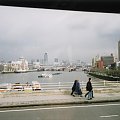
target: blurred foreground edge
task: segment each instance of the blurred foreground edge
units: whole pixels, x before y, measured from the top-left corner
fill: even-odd
[[[94,12],[111,13],[120,13],[120,8],[119,10],[120,6],[119,8],[120,4],[120,1],[118,0],[0,0],[0,5],[3,6],[8,6],[21,7],[38,8],[52,9],[61,10],[68,10],[77,11]]]

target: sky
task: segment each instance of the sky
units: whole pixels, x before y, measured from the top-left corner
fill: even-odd
[[[19,57],[24,57],[29,61],[32,59],[43,59],[44,53],[48,53],[49,62],[53,62],[55,57],[60,60],[64,59],[65,60],[74,61],[78,60],[83,61],[87,63],[91,63],[93,57],[97,56],[110,55],[112,52],[115,57],[117,57],[117,45],[120,38],[120,15],[111,13],[102,13],[90,12],[59,10],[46,9],[30,8],[10,7],[4,6],[0,6],[0,60],[10,61],[19,59]]]

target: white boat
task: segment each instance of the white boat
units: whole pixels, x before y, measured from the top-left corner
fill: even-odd
[[[39,82],[37,81],[32,81],[33,87],[32,85],[32,89],[33,91],[37,90],[41,90],[41,86]]]
[[[50,78],[52,77],[52,74],[48,74],[44,73],[39,76],[37,77],[41,77]]]
[[[0,85],[0,90],[3,90],[1,89],[6,90],[11,90],[12,86],[11,83],[3,83],[1,84]]]
[[[21,70],[16,70],[13,72],[18,73],[26,73],[27,71],[28,70],[23,70],[19,69]]]

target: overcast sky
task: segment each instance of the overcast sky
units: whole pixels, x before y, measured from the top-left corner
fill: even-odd
[[[3,59],[7,61],[11,60],[15,60],[19,59],[19,57],[23,56],[28,60],[35,59],[39,59],[43,58],[44,53],[47,52],[50,63],[56,58],[63,59],[69,59],[70,61],[79,60],[89,63],[91,63],[91,59],[97,55],[110,55],[112,52],[117,57],[117,44],[120,39],[120,14],[104,13],[85,12],[75,11],[52,10],[47,9],[25,8],[0,6],[0,60]]]

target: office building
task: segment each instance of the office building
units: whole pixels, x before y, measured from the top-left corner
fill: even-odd
[[[118,42],[118,61],[120,61],[120,39]]]
[[[48,54],[46,52],[44,55],[44,65],[48,65]]]
[[[102,56],[101,59],[103,62],[103,66],[106,67],[114,63],[114,58],[112,53],[110,56]]]

